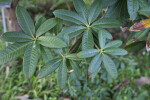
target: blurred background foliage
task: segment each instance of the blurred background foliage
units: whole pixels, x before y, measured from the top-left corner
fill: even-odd
[[[119,70],[119,74],[117,80],[112,80],[107,74],[105,70],[101,70],[99,74],[95,79],[89,79],[85,69],[87,68],[86,63],[80,64],[85,67],[82,68],[81,75],[77,78],[74,72],[71,72],[69,76],[68,85],[69,89],[66,91],[62,91],[57,84],[57,74],[53,73],[45,78],[39,80],[37,77],[33,77],[30,79],[28,79],[24,76],[22,68],[22,61],[19,57],[16,61],[13,61],[6,65],[0,67],[0,100],[19,100],[16,98],[20,98],[23,100],[23,98],[29,99],[50,100],[77,100],[133,100],[150,100],[150,79],[148,78],[150,75],[150,53],[145,53],[145,49],[143,49],[139,52],[129,53],[130,54],[124,57],[119,57],[120,62],[117,61],[118,58],[114,59]],[[72,0],[19,0],[19,4],[26,8],[30,13],[35,21],[44,16],[48,18],[55,17],[52,13],[55,9],[69,9],[74,10]],[[127,40],[128,32],[122,33],[119,28],[118,30],[110,30],[115,38],[116,39]],[[44,63],[41,59],[38,66],[36,74],[40,70]],[[4,42],[0,39],[0,50],[4,48],[5,46]],[[93,0],[84,0],[88,7]],[[2,23],[0,23],[0,34],[3,33]]]

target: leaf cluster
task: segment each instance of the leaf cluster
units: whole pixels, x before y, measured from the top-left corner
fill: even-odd
[[[118,75],[117,68],[113,60],[112,59],[116,56],[120,55],[122,56],[127,54],[126,50],[119,48],[122,44],[121,40],[116,40],[112,41],[112,35],[105,28],[118,28],[123,24],[115,18],[106,18],[104,17],[100,18],[100,14],[102,9],[115,4],[119,0],[112,0],[106,0],[109,2],[107,3],[101,0],[95,0],[91,6],[88,10],[83,0],[73,0],[73,2],[76,12],[60,9],[53,12],[56,18],[47,19],[43,17],[38,20],[35,25],[29,14],[22,6],[18,6],[16,10],[16,14],[18,22],[24,33],[20,32],[7,32],[2,35],[2,39],[6,41],[12,43],[8,47],[1,51],[0,52],[0,65],[4,64],[24,54],[23,61],[23,69],[26,76],[30,78],[35,74],[36,68],[38,64],[38,60],[42,58],[44,60],[45,64],[40,71],[37,78],[42,78],[52,73],[57,69],[58,77],[58,82],[61,89],[66,89],[66,85],[69,71],[72,68],[78,78],[79,78],[81,74],[80,64],[86,62],[88,67],[88,71],[91,78],[95,78],[103,64],[105,69],[112,79],[116,79]],[[80,40],[77,40],[74,45],[71,45],[70,40],[75,37],[80,37]],[[71,26],[67,27],[68,28],[62,30],[63,26],[68,24],[69,22]],[[55,34],[46,33],[53,30]],[[56,55],[53,55],[52,50]],[[63,19],[64,23],[61,23]],[[74,50],[78,50],[75,53]],[[81,43],[81,48],[80,46]]]

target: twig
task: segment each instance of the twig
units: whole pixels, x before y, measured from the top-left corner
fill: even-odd
[[[7,67],[3,65],[3,66],[0,67],[0,71],[5,67]]]
[[[68,8],[68,10],[71,10],[71,8],[67,0],[64,0]]]
[[[131,80],[128,78],[123,81],[123,82],[116,85],[113,90],[115,91],[119,91],[121,88],[125,87],[129,84]]]
[[[6,66],[6,71],[5,78],[1,85],[0,84],[0,89],[4,88],[2,87],[4,86],[9,74],[9,70],[10,70],[8,66]]]
[[[95,42],[94,45],[98,50],[99,48],[96,44]]]
[[[80,43],[82,40],[82,36],[76,43],[74,47],[68,52],[71,54],[73,52]]]
[[[17,65],[18,61],[13,61],[15,62],[10,62],[0,67],[0,71],[4,68],[8,66],[13,66]]]

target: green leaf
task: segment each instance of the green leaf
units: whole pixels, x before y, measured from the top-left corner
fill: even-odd
[[[95,56],[92,60],[90,64],[89,68],[88,72],[89,70],[90,76],[93,78],[91,79],[95,78],[95,77],[97,74],[100,68],[102,60],[102,56],[103,55],[99,54]]]
[[[7,32],[1,35],[3,36],[1,37],[4,41],[11,42],[27,42],[32,41],[32,37],[29,36],[20,32]]]
[[[70,63],[72,67],[73,68],[75,73],[78,78],[80,77],[82,73],[80,68],[79,67],[78,63],[77,63],[74,61],[70,60]]]
[[[63,39],[69,48],[70,39],[68,35],[69,34],[65,34],[63,38]]]
[[[73,3],[76,10],[78,14],[82,16],[83,17],[86,22],[87,20],[88,11],[86,6],[83,0],[73,0]]]
[[[41,46],[40,49],[42,57],[45,63],[46,63],[51,60],[53,59],[53,57],[51,51],[50,52],[49,48]]]
[[[75,37],[80,34],[85,30],[85,27],[83,26],[72,26],[70,27],[69,27],[65,29],[60,33],[59,32],[58,37],[63,38],[64,35],[67,34],[68,34],[70,38],[71,38]]]
[[[26,49],[29,44],[30,43],[15,43],[8,46],[8,47],[0,51],[0,65],[4,64],[14,59],[23,54],[24,54],[24,53]]]
[[[127,6],[127,1],[125,0],[120,0],[114,5],[109,7],[107,11],[104,16],[104,18],[114,18],[118,19],[122,21],[127,21],[125,20],[129,18],[129,16]]]
[[[139,51],[145,47],[146,43],[146,41],[139,41],[134,43],[133,43],[127,46],[126,47],[125,49],[130,52],[134,52]]]
[[[89,24],[96,20],[100,13],[102,8],[102,0],[95,0],[92,4],[89,11],[88,20]]]
[[[70,54],[65,56],[67,57],[65,58],[72,60],[84,60],[80,58],[76,55],[78,54]]]
[[[60,66],[58,72],[58,83],[61,89],[65,89],[67,81],[67,71],[66,60],[63,60],[63,61]]]
[[[118,40],[113,40],[115,41],[110,42],[105,45],[104,49],[109,48],[116,47],[120,47],[122,45],[122,41]]]
[[[110,18],[103,18],[98,20],[92,24],[92,29],[93,27],[100,28],[119,28],[121,25],[122,27],[122,25],[119,20],[114,19]]]
[[[52,18],[47,20],[37,29],[36,36],[38,37],[48,31],[54,27],[57,23],[55,19],[56,18]]]
[[[118,75],[117,68],[113,61],[110,57],[105,54],[102,56],[102,57],[104,65],[107,71],[110,75],[112,78],[116,79]]]
[[[113,81],[112,77],[108,74],[107,75],[107,79],[108,83],[112,83]]]
[[[23,7],[19,6],[17,6],[16,10],[16,14],[18,22],[22,29],[25,33],[31,36],[33,36],[34,33],[35,35],[35,29],[34,24],[32,19],[28,13]]]
[[[79,15],[78,14],[71,11],[60,9],[61,10],[56,10],[54,11],[54,15],[59,18],[67,21],[72,22],[76,24],[80,24],[78,25],[82,24],[84,25],[84,23],[86,23],[84,19],[85,18],[83,18]]]
[[[141,39],[145,37],[149,32],[150,29],[149,28],[142,31],[137,32],[135,35],[135,39]]]
[[[60,47],[60,49],[53,49],[55,53],[61,56],[63,55],[63,51]]]
[[[106,37],[105,33],[106,31],[102,29],[102,31],[101,29],[99,33],[98,34],[98,38],[101,49],[103,49],[105,45],[106,41]]]
[[[49,60],[51,61],[47,62],[45,66],[43,66],[38,75],[38,78],[42,78],[50,74],[56,70],[60,65],[62,62],[62,60],[60,59],[52,59],[54,60]]]
[[[120,66],[122,70],[124,70],[126,66],[125,65],[122,61],[120,65]]]
[[[117,1],[120,1],[118,0],[102,0],[102,2],[103,8],[107,8],[106,7],[114,5]]]
[[[37,44],[32,43],[34,44],[30,44],[25,53],[23,60],[23,66],[24,72],[26,76],[26,77],[31,78],[33,75],[36,69],[36,68],[38,61],[38,49],[36,45]]]
[[[82,51],[77,54],[77,57],[82,58],[87,58],[92,57],[99,53],[99,50],[95,49],[91,49],[83,51]]]
[[[112,35],[107,31],[103,29],[101,29],[98,34],[99,43],[102,50],[104,48],[106,43],[106,39],[112,39]]]
[[[42,17],[36,21],[35,26],[35,30],[37,30],[46,20],[46,18],[44,17]]]
[[[128,13],[129,13],[131,19],[134,20],[135,20],[138,14],[139,6],[139,0],[127,0],[128,9]]]
[[[141,8],[146,7],[150,6],[148,5],[150,4],[146,1],[148,0],[139,0],[139,5],[140,3]]]
[[[62,30],[63,26],[63,20],[58,18],[55,18],[57,23],[57,25],[53,28],[54,32],[54,33],[58,35]]]
[[[38,42],[42,45],[46,47],[55,48],[62,48],[67,46],[65,42],[58,38],[54,36],[42,36],[38,38]]]
[[[88,29],[84,32],[84,33],[82,41],[82,50],[93,49],[94,45],[94,41],[92,33],[92,30]]]
[[[117,48],[108,48],[110,49],[105,49],[104,52],[111,55],[126,55],[127,53],[127,51],[123,49]]]
[[[145,7],[141,9],[140,8],[139,13],[143,15],[150,16],[150,7]]]

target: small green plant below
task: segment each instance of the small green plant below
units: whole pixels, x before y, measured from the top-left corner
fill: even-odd
[[[137,63],[129,58],[131,56],[124,56],[128,54],[127,51],[135,53],[135,52],[144,48],[145,44],[149,47],[148,43],[149,41],[149,35],[147,39],[147,35],[149,34],[149,29],[146,29],[137,33],[136,33],[129,37],[129,41],[127,43],[126,50],[122,48],[124,44],[121,40],[114,40],[112,34],[106,29],[117,29],[121,27],[129,27],[123,23],[127,23],[129,18],[132,20],[146,18],[142,15],[148,16],[150,10],[148,11],[142,10],[149,5],[147,0],[142,1],[140,0],[94,0],[88,10],[87,6],[83,0],[73,0],[74,7],[76,12],[68,10],[60,9],[53,12],[55,18],[46,19],[45,17],[41,17],[34,23],[29,14],[24,8],[18,5],[16,9],[16,14],[18,22],[24,33],[20,32],[7,32],[3,34],[1,38],[5,41],[10,42],[9,46],[4,49],[0,51],[0,65],[3,65],[23,55],[23,72],[27,78],[24,84],[28,82],[32,84],[32,89],[29,93],[35,98],[41,97],[45,99],[49,99],[44,95],[50,91],[45,91],[41,93],[40,86],[44,84],[44,78],[50,74],[56,78],[57,76],[57,82],[60,88],[67,97],[69,93],[70,98],[82,100],[91,99],[97,100],[100,96],[100,100],[109,100],[113,98],[116,100],[125,100],[128,98],[135,99],[140,98],[144,95],[146,99],[148,97],[147,92],[142,92],[139,96],[135,96],[135,91],[131,90],[132,86],[127,86],[127,88],[121,88],[120,91],[114,94],[113,85],[117,85],[119,82],[123,82],[127,78],[133,78],[129,81],[133,82],[135,77],[139,75],[137,68],[136,70]],[[43,61],[42,68],[40,65],[39,61]],[[123,93],[124,93],[130,96],[123,97]],[[38,87],[39,80],[42,81]],[[140,39],[138,42],[132,41]],[[148,62],[146,66],[150,66]],[[53,72],[57,71],[57,75]],[[14,96],[6,94],[10,97]],[[136,89],[140,91],[144,90]],[[58,93],[55,94],[63,95]],[[58,87],[55,88],[58,90]]]

